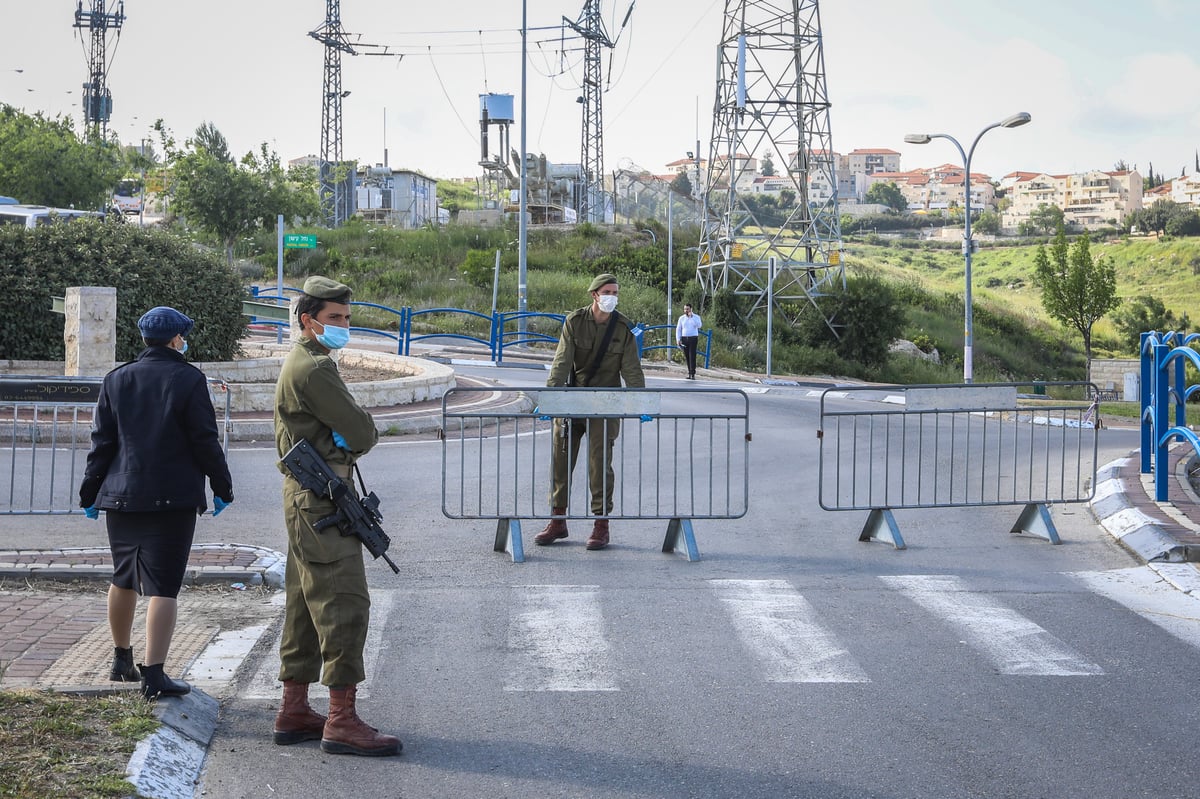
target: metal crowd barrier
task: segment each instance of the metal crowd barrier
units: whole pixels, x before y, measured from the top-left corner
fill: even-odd
[[[613,448],[613,512],[597,518],[590,513],[589,470],[586,435],[581,441],[565,519],[668,520],[662,551],[683,553],[690,562],[700,559],[691,521],[698,519],[735,519],[747,513],[749,482],[749,403],[744,391],[730,389],[508,388],[454,388],[442,398],[442,513],[450,519],[497,520],[494,550],[509,552],[514,562],[524,561],[520,519],[552,519],[549,501],[551,454],[555,433],[551,418],[620,419],[621,428]],[[520,392],[528,397],[527,411],[513,412],[514,403],[493,401],[506,392]],[[702,404],[715,410],[703,414],[690,411]],[[478,395],[463,402],[462,394]]]
[[[902,550],[905,546],[892,510],[980,506],[1019,505],[1025,506],[1010,532],[1035,534],[1055,544],[1061,543],[1046,505],[1089,501],[1094,493],[1098,446],[1097,404],[1019,395],[1020,384],[969,384],[936,386],[883,386],[828,389],[821,394],[820,408],[819,504],[830,511],[865,510],[870,514],[858,540],[883,540]],[[1090,382],[1039,383],[1054,393],[1096,396]]]
[[[93,414],[102,382],[100,377],[45,377],[0,375],[0,515],[63,515],[83,512],[78,507],[78,487],[90,446]],[[230,393],[224,380],[208,379],[215,406],[224,405],[223,419],[218,415],[224,446],[227,452],[230,432]]]

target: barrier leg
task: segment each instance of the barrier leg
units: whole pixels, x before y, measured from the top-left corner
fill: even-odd
[[[1027,533],[1047,540],[1053,544],[1060,544],[1061,542],[1048,509],[1044,504],[1031,504],[1025,506],[1016,522],[1010,531],[1012,533]]]
[[[503,551],[511,553],[513,563],[519,563],[524,561],[520,521],[519,519],[502,518],[498,520],[494,546],[494,551],[499,552]]]
[[[873,508],[870,513],[867,521],[859,537],[859,541],[881,541],[892,544],[897,550],[902,550],[906,547],[892,513],[889,508]]]
[[[698,561],[700,557],[693,533],[692,523],[690,519],[672,518],[668,525],[666,537],[662,548],[662,552],[683,554],[690,561]]]

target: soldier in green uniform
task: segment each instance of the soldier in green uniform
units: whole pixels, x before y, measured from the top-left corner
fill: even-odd
[[[336,513],[332,500],[302,488],[281,463],[283,475],[283,504],[288,546],[285,580],[286,603],[280,654],[284,699],[275,721],[274,741],[283,745],[319,739],[325,752],[367,755],[395,755],[402,749],[398,737],[382,734],[358,718],[355,707],[356,685],[365,679],[363,656],[370,604],[361,543],[355,536],[343,536],[335,526],[317,532],[314,523]],[[324,276],[308,277],[294,311],[302,334],[283,362],[275,393],[275,436],[280,458],[301,438],[306,438],[335,473],[349,483],[353,464],[377,443],[378,435],[372,417],[351,396],[330,353],[349,343],[351,289]],[[318,679],[330,689],[330,711],[327,720],[308,705],[308,686]]]
[[[644,388],[645,382],[636,341],[627,319],[616,311],[619,289],[617,277],[611,274],[600,274],[588,285],[593,304],[570,313],[566,318],[546,386],[621,387]],[[602,516],[612,512],[615,475],[612,463],[613,444],[620,431],[620,419],[595,419],[573,423],[564,419],[555,419],[551,464],[552,480],[549,500],[553,516],[562,517],[567,511],[570,483],[584,432],[588,439],[588,468],[592,515]],[[565,518],[553,518],[535,538],[537,545],[547,545],[569,536]],[[609,523],[607,519],[596,519],[586,545],[587,550],[602,550],[609,544]],[[592,374],[588,375],[611,320],[615,325],[611,338]]]

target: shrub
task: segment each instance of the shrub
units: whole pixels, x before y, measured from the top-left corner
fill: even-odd
[[[189,357],[198,360],[229,360],[236,354],[246,330],[241,304],[246,297],[238,276],[218,255],[200,250],[175,235],[150,228],[82,220],[30,229],[0,225],[0,294],[21,299],[31,313],[0,316],[0,351],[4,357],[34,360],[64,360],[63,318],[51,312],[52,297],[63,296],[71,286],[109,286],[117,288],[116,359],[131,360],[144,348],[136,322],[147,309],[159,305],[171,305],[197,321],[189,339]]]

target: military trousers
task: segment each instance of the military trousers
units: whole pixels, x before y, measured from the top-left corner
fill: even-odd
[[[283,482],[284,519],[288,537],[288,546],[285,576],[285,612],[280,649],[280,679],[308,683],[319,681],[326,686],[350,686],[365,680],[364,653],[370,606],[362,547],[356,536],[342,536],[338,527],[330,526],[321,531],[315,529],[316,522],[334,514],[336,509],[332,501],[302,488],[290,475]]]
[[[568,507],[572,478],[584,435],[586,434],[588,455],[587,468],[592,514],[605,515],[612,512],[615,478],[612,457],[614,443],[619,434],[621,420],[614,418],[592,418],[588,419],[555,419],[553,429],[553,441],[551,459],[551,485],[549,503],[552,508]]]

